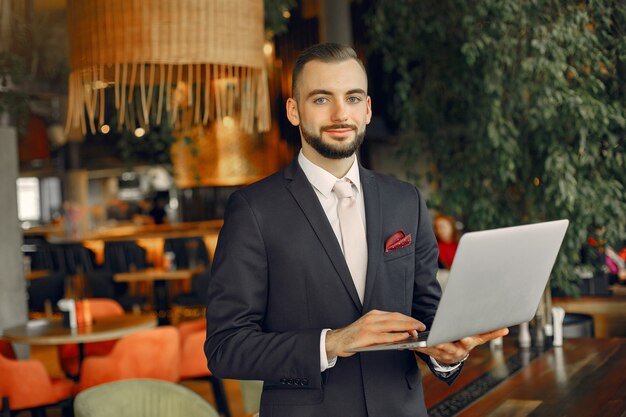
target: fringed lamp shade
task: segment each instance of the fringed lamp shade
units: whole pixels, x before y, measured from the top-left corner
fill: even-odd
[[[270,125],[270,108],[264,52],[263,0],[68,0],[68,15],[71,65],[67,127],[81,128],[84,134],[88,126],[95,133],[96,127],[105,123],[105,111],[114,106],[106,104],[114,100],[118,126],[133,129],[138,126],[147,127],[152,123],[160,124],[164,119],[181,130],[227,118],[238,121],[242,130],[249,133],[269,131]]]

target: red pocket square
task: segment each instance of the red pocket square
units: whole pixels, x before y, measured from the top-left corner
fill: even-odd
[[[399,230],[387,239],[385,243],[385,252],[389,252],[395,250],[411,245],[411,234],[405,235],[403,231]]]

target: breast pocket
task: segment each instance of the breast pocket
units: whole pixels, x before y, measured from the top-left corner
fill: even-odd
[[[398,249],[383,253],[383,258],[386,263],[387,262],[401,257],[406,256],[414,252],[414,245],[413,243],[408,246]]]
[[[382,284],[382,290],[384,293],[384,300],[385,308],[389,311],[396,311],[405,314],[410,314],[411,308],[410,294],[412,294],[412,288],[414,265],[414,245],[412,244],[407,247],[383,253],[383,267],[385,272]]]

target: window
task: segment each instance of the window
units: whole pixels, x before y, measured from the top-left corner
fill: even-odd
[[[33,221],[38,222],[41,218],[40,201],[39,178],[34,177],[17,178],[18,217],[20,221]]]

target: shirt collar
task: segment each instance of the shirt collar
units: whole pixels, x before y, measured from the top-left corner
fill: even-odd
[[[298,158],[298,163],[309,181],[315,189],[316,189],[326,198],[330,197],[334,186],[338,179],[331,173],[316,165],[305,157],[301,149]],[[356,187],[358,194],[361,190],[360,176],[358,167],[357,158],[355,158],[353,163],[349,170],[343,178],[349,179]]]

